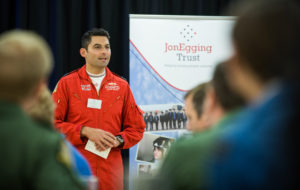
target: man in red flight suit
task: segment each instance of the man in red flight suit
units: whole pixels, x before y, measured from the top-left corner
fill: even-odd
[[[121,153],[121,149],[127,149],[133,146],[141,140],[144,132],[145,124],[140,110],[136,104],[128,83],[126,81],[115,75],[107,68],[111,54],[108,31],[102,29],[92,29],[84,34],[82,38],[82,47],[80,51],[81,56],[85,58],[86,64],[78,70],[73,71],[60,79],[53,93],[53,97],[57,105],[55,117],[55,125],[66,137],[88,160],[94,175],[98,177],[99,189],[104,190],[118,190],[123,189],[123,169]],[[106,159],[86,150],[85,147],[88,140],[94,142],[97,150],[101,151],[111,149]],[[123,124],[123,129],[120,128]]]

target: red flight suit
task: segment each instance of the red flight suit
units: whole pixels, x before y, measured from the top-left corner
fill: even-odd
[[[94,86],[86,71],[86,65],[61,78],[56,87],[53,93],[53,98],[57,105],[55,116],[55,125],[58,130],[63,133],[66,137],[85,157],[88,161],[92,169],[94,175],[98,177],[99,183],[99,189],[104,190],[119,190],[123,189],[123,166],[120,148],[112,148],[107,159],[103,158],[84,149],[88,139],[79,137],[82,126],[97,128],[107,131],[115,135],[122,135],[124,142],[123,149],[127,149],[138,143],[142,138],[145,126],[141,111],[136,104],[128,83],[121,78],[115,75],[106,67],[106,75],[102,82],[98,95]],[[88,108],[87,103],[89,98],[102,100],[101,109]],[[123,130],[120,129],[123,123]]]

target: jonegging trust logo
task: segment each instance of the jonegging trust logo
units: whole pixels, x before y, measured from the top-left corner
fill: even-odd
[[[180,31],[180,35],[188,42],[190,42],[197,34],[198,33],[194,30],[193,26],[192,28],[189,24],[187,25]]]

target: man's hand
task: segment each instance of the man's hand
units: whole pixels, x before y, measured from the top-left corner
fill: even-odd
[[[114,146],[114,148],[119,147],[120,143],[117,139],[116,142]]]
[[[101,129],[97,129],[85,126],[83,126],[82,131],[82,136],[86,137],[90,140],[94,142],[95,142],[96,147],[99,151],[103,151],[109,148],[116,147],[118,147],[120,143],[112,133],[105,131]]]

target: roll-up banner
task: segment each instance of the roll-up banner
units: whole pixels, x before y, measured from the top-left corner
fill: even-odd
[[[216,64],[227,59],[231,56],[233,51],[231,43],[231,32],[235,19],[234,17],[205,16],[181,16],[159,15],[130,15],[130,85],[136,102],[144,112],[143,116],[146,124],[144,136],[142,140],[135,146],[130,149],[129,156],[129,189],[134,189],[134,180],[140,176],[155,175],[159,166],[161,160],[174,141],[183,134],[187,133],[186,128],[187,120],[184,107],[184,95],[190,89],[199,84],[210,80]]]

